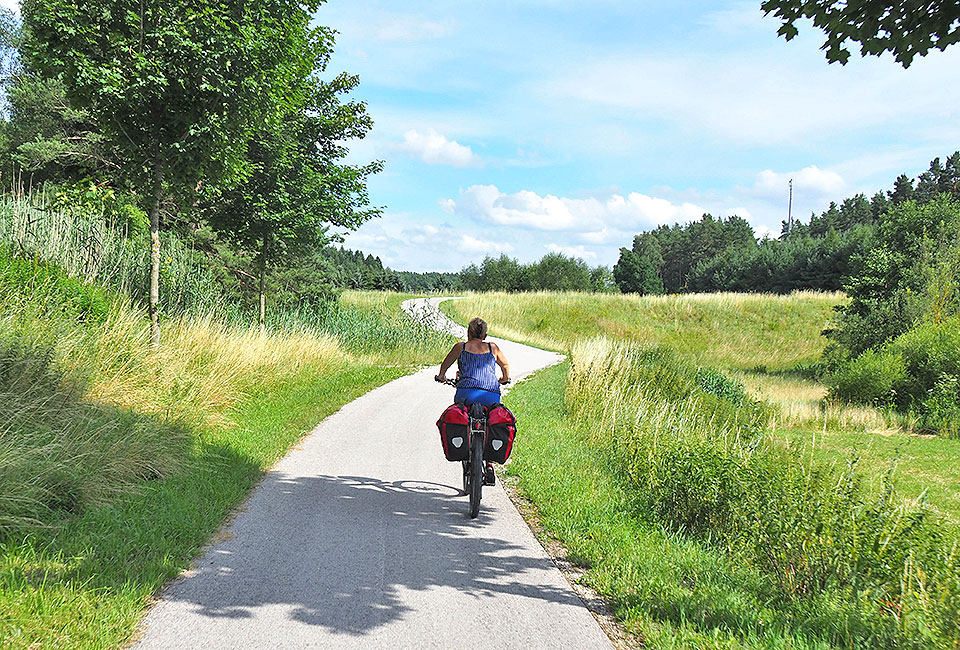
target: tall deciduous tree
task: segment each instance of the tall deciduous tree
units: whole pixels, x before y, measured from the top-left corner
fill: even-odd
[[[132,181],[147,199],[151,236],[150,306],[152,343],[159,346],[160,209],[165,189],[177,196],[190,196],[199,186],[234,181],[242,173],[247,132],[276,115],[278,99],[284,96],[295,67],[290,64],[289,44],[308,22],[318,2],[287,0],[223,0],[213,3],[202,0],[84,0],[23,0],[22,15],[28,34],[24,49],[33,70],[62,78],[71,105],[86,110],[112,146],[121,152]]]
[[[767,14],[772,14],[784,21],[777,33],[790,41],[799,33],[794,23],[803,18],[808,18],[828,36],[823,45],[828,61],[845,64],[851,55],[846,43],[852,41],[860,44],[861,55],[878,55],[889,51],[904,68],[908,67],[916,56],[924,56],[931,49],[943,50],[960,40],[960,4],[954,0],[932,0],[925,2],[905,2],[901,0],[763,0],[760,8]]]
[[[380,209],[370,207],[366,187],[367,177],[383,168],[379,160],[365,165],[346,165],[341,161],[348,151],[344,143],[351,138],[362,138],[373,126],[364,104],[357,102],[341,102],[340,96],[353,90],[359,82],[357,76],[342,74],[327,82],[319,78],[332,53],[333,31],[322,27],[309,29],[305,28],[289,46],[297,65],[290,80],[288,99],[274,119],[249,136],[246,151],[250,172],[241,183],[220,194],[208,216],[212,227],[243,250],[256,254],[259,280],[259,324],[264,326],[266,303],[266,277],[269,269],[280,261],[315,251],[329,241],[328,230],[331,226],[354,229],[369,219],[381,215]],[[380,276],[385,273],[377,259]],[[371,281],[383,284],[382,276]]]

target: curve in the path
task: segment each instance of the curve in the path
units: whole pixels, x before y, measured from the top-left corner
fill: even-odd
[[[434,422],[452,398],[451,389],[431,381],[436,368],[428,368],[380,387],[349,404],[323,422],[266,476],[238,515],[190,572],[170,585],[145,620],[137,649],[198,648],[462,648],[611,648],[608,639],[530,531],[499,485],[485,490],[479,518],[468,518],[466,498],[460,494],[460,464],[444,461]],[[517,378],[557,361],[558,355],[499,339]],[[407,310],[426,310],[439,326],[453,329],[430,299],[405,305]]]

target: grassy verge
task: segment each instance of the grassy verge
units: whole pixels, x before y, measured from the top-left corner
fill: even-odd
[[[0,648],[102,648],[123,646],[132,636],[143,611],[159,588],[186,567],[231,512],[241,502],[266,469],[284,455],[290,446],[323,418],[370,389],[403,374],[404,369],[353,365],[334,368],[306,368],[278,384],[266,385],[229,413],[234,426],[202,431],[182,470],[160,480],[145,483],[99,507],[94,507],[50,530],[35,530],[27,536],[0,543]]]
[[[518,444],[515,472],[552,532],[591,568],[587,579],[616,603],[619,616],[652,647],[763,647],[954,648],[960,641],[960,570],[951,486],[957,485],[951,440],[918,440],[901,432],[910,424],[883,412],[824,401],[825,388],[805,378],[804,366],[816,360],[824,343],[819,333],[837,296],[677,296],[650,298],[535,294],[478,297],[447,304],[447,311],[459,321],[479,313],[501,334],[570,351],[573,364],[568,378],[539,379],[511,394],[512,402],[532,391],[539,401],[515,404],[525,427],[557,433],[532,444],[542,448],[535,453]],[[656,565],[661,548],[670,571]],[[889,472],[894,456],[899,456],[897,472]]]
[[[684,455],[667,453],[665,462],[640,443],[639,434],[616,426],[607,433],[599,433],[596,419],[579,415],[570,403],[566,364],[541,373],[511,391],[511,404],[522,417],[523,425],[508,473],[518,477],[520,491],[534,503],[544,528],[566,546],[572,559],[588,568],[584,581],[611,599],[617,616],[647,648],[732,648],[949,647],[957,632],[948,619],[932,625],[937,607],[930,608],[922,626],[906,615],[906,599],[901,591],[901,620],[884,610],[883,599],[859,584],[859,599],[846,587],[832,583],[816,590],[797,589],[788,594],[767,563],[744,547],[731,543],[732,537],[749,535],[711,526],[724,508],[723,482],[716,480],[717,459],[701,454],[707,447],[683,445]],[[686,458],[698,477],[685,499],[671,490],[658,493],[656,483],[637,470],[647,461],[656,464],[668,484],[672,466]],[[677,525],[670,515],[695,509],[706,515],[698,530]],[[771,499],[768,515],[793,519],[781,500]],[[784,557],[803,558],[795,549],[783,548],[784,539],[770,539]],[[830,534],[841,546],[852,542],[838,529]],[[651,508],[650,497],[670,500],[674,502]],[[658,443],[676,448],[669,435]],[[956,607],[956,594],[943,596]]]

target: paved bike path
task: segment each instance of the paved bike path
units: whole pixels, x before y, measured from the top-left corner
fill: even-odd
[[[469,646],[488,648],[612,648],[604,633],[531,533],[500,486],[485,488],[479,518],[469,520],[467,498],[460,495],[460,464],[444,461],[435,424],[441,410],[452,401],[452,389],[432,382],[435,366],[377,388],[326,419],[265,477],[242,510],[190,572],[170,585],[145,620],[137,649],[204,648],[453,648]],[[493,338],[508,356],[514,379],[556,362],[559,355]],[[432,309],[438,298],[405,305],[407,309]],[[436,313],[437,325],[463,331]]]

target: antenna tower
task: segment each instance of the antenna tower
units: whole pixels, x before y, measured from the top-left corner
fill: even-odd
[[[787,229],[788,235],[792,230],[792,189],[793,181],[791,178],[789,181],[789,189],[788,212],[788,225]]]

